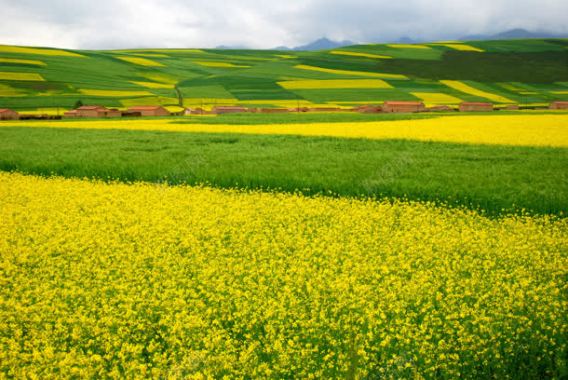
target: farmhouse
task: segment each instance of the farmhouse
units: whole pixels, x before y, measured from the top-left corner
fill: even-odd
[[[247,111],[249,110],[245,107],[237,106],[215,106],[217,107],[213,107],[212,112],[218,114],[241,113],[249,112]]]
[[[83,106],[74,110],[66,112],[63,115],[64,118],[99,118],[110,117],[108,118],[117,117],[121,117],[122,113],[116,109],[108,109],[103,106]]]
[[[420,112],[425,111],[425,107],[424,103],[420,102],[412,101],[385,101],[382,108],[383,112],[392,113],[403,113]]]
[[[63,118],[75,118],[79,117],[78,115],[78,111],[76,110],[72,110],[63,113]]]
[[[0,120],[17,120],[21,117],[20,116],[17,112],[10,109],[0,109]]]
[[[459,111],[462,112],[484,112],[493,111],[494,109],[493,104],[491,103],[477,102],[462,102],[459,107]]]
[[[135,106],[130,108],[129,107],[128,112],[135,113],[140,113],[141,116],[168,116],[171,114],[168,110],[161,106]]]
[[[76,117],[83,118],[88,118],[105,117],[106,113],[109,110],[105,107],[101,106],[82,106],[74,110],[78,112],[76,112]]]
[[[362,105],[355,108],[354,107],[354,111],[361,113],[378,113],[382,112],[382,107],[378,105]]]
[[[552,109],[568,109],[568,101],[555,101],[551,103],[549,108]]]

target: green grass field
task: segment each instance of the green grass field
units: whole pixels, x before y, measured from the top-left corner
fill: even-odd
[[[276,189],[289,192],[300,191],[306,194],[320,193],[347,196],[369,196],[438,201],[485,210],[492,215],[524,209],[534,213],[550,213],[560,215],[568,209],[568,149],[468,145],[407,141],[376,141],[360,139],[318,138],[288,136],[155,132],[136,131],[2,127],[0,131],[0,170],[38,174],[48,176],[54,174],[69,177],[88,177],[123,180],[197,184],[205,183],[220,187]]]
[[[175,106],[179,103],[174,87],[177,86],[183,96],[185,106],[241,105],[271,107],[293,107],[297,105],[353,106],[364,103],[376,103],[388,100],[419,100],[422,94],[447,94],[460,101],[487,101],[492,95],[501,97],[502,102],[530,105],[568,99],[568,44],[565,39],[550,40],[476,41],[454,44],[396,45],[360,45],[329,51],[285,53],[265,50],[157,49],[115,51],[70,51],[0,46],[0,106],[23,111],[35,111],[39,109],[71,109],[78,99],[85,104],[97,104],[122,108],[139,104]],[[356,83],[343,88],[329,88],[327,80],[350,80],[374,79],[378,77],[385,81],[385,88],[377,89],[359,88]],[[283,87],[279,81],[319,80],[312,89],[292,89]],[[443,80],[462,81],[483,93],[464,92],[443,84]]]

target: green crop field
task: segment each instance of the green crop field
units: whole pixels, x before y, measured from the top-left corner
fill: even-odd
[[[233,134],[205,134],[128,131],[69,130],[45,128],[0,128],[0,170],[49,176],[53,174],[81,178],[120,179],[124,181],[167,182],[171,184],[206,184],[228,188],[271,189],[308,194],[320,193],[356,197],[365,196],[437,201],[484,210],[493,215],[523,208],[530,212],[561,214],[568,209],[568,183],[565,170],[568,166],[568,149],[445,144],[397,140],[383,141],[287,136],[256,136]]]
[[[429,105],[440,104],[454,105],[462,101],[495,101],[504,104],[533,105],[568,99],[568,41],[561,39],[542,40],[476,41],[457,43],[436,43],[417,45],[359,45],[326,51],[308,52],[284,52],[264,50],[172,49],[156,49],[109,51],[70,51],[53,49],[0,46],[0,107],[26,111],[69,109],[79,100],[86,104],[97,104],[120,108],[151,104],[173,107],[180,105],[177,88],[185,106],[238,105],[272,107],[294,107],[298,105],[351,106],[388,100],[422,100]],[[365,80],[384,80],[383,88],[371,88]],[[305,80],[313,81],[309,87],[294,84]],[[447,85],[448,80],[460,82],[456,85]],[[332,81],[342,80],[341,86]]]

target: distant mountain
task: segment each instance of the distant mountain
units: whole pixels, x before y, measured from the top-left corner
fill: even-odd
[[[218,45],[220,46],[216,46],[215,49],[224,50],[242,50],[251,49],[243,45],[227,46],[229,45]]]
[[[299,46],[292,48],[284,46],[280,46],[274,49],[277,50],[281,50],[304,51],[310,51],[325,50],[337,48],[347,46],[354,45],[355,43],[351,41],[345,40],[347,41],[334,41],[324,37],[305,45]]]
[[[518,28],[492,35],[468,35],[458,39],[461,40],[495,40],[518,39],[541,38],[568,38],[568,34],[558,34],[542,31],[532,32],[525,29]]]
[[[388,42],[403,44],[412,44],[417,43],[422,41],[415,40],[406,36],[394,41],[390,41]]]

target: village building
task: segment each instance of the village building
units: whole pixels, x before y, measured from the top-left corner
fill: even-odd
[[[382,112],[382,107],[378,105],[362,105],[354,108],[353,111],[361,113],[378,113]]]
[[[63,113],[63,118],[75,118],[79,117],[78,115],[78,111],[76,110],[72,110]]]
[[[552,109],[568,109],[568,101],[555,101],[551,103],[549,108]]]
[[[140,113],[141,116],[170,116],[170,112],[168,110],[161,106],[134,106],[127,109],[128,112],[136,113]]]
[[[10,109],[0,109],[0,120],[18,120],[20,117],[19,113]]]
[[[494,110],[494,107],[492,103],[480,102],[462,102],[459,107],[459,111],[462,112],[490,112]]]
[[[213,107],[212,112],[216,114],[221,114],[240,113],[245,113],[249,111],[246,107],[236,106],[215,106],[217,107]]]
[[[392,113],[405,113],[422,112],[426,110],[424,103],[415,101],[385,101],[382,108],[383,112]]]
[[[108,111],[107,107],[101,106],[82,106],[74,110],[78,112],[76,112],[76,117],[83,118],[92,118],[105,117],[105,116]]]
[[[103,106],[82,106],[76,109],[66,112],[63,115],[64,118],[114,118],[122,116],[122,112],[117,109],[109,109]]]

